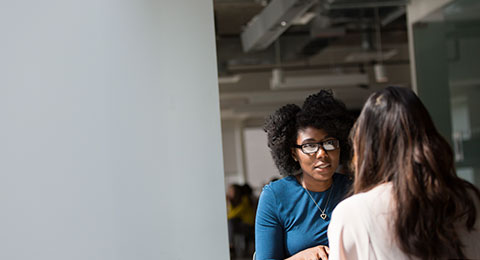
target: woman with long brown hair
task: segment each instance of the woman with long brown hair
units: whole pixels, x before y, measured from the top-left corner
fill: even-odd
[[[354,154],[352,164],[355,174],[353,189],[354,195],[340,203],[334,211],[328,232],[330,244],[330,259],[426,259],[469,258],[480,259],[480,191],[471,184],[457,177],[454,164],[454,155],[447,141],[438,133],[428,112],[418,97],[410,89],[398,87],[389,87],[371,94],[351,132]]]

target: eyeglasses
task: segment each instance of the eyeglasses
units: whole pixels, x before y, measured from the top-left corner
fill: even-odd
[[[332,151],[339,148],[339,140],[334,139],[330,139],[322,142],[316,143],[308,143],[300,145],[294,145],[295,148],[301,148],[302,152],[306,154],[312,154],[318,152],[321,146],[324,151]]]

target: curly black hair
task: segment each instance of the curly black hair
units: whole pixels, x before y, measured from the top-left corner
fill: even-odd
[[[313,127],[318,129],[322,129],[332,136],[339,140],[341,149],[340,162],[345,165],[349,160],[351,155],[348,137],[351,128],[353,124],[353,118],[347,110],[344,103],[334,98],[331,90],[321,90],[320,92],[311,95],[306,98],[302,107],[292,104],[288,104],[280,108],[267,118],[265,122],[264,130],[267,134],[268,142],[272,157],[281,175],[285,176],[290,175],[297,175],[300,171],[300,164],[294,160],[291,154],[291,149],[295,143],[297,138],[297,134],[300,129],[304,129],[308,127]]]

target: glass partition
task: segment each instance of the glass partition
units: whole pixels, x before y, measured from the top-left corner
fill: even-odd
[[[415,56],[417,67],[417,92],[425,103],[439,129],[446,138],[450,140],[455,152],[457,171],[460,176],[480,187],[480,0],[456,0],[434,13],[430,14],[423,20],[415,24],[413,29],[415,50]]]

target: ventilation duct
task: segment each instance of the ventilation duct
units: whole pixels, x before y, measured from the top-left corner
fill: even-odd
[[[325,9],[329,10],[338,9],[348,9],[367,8],[384,7],[401,6],[405,6],[409,0],[326,0],[323,5]]]
[[[262,12],[253,18],[247,25],[241,36],[242,45],[245,52],[260,50],[262,50],[266,48],[280,36],[289,26],[306,12],[318,1],[316,0],[272,0],[262,11]]]

